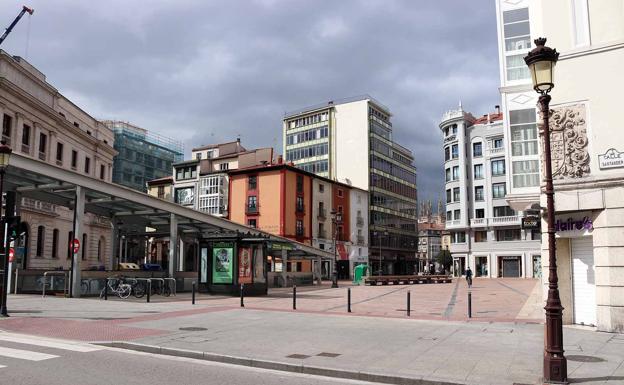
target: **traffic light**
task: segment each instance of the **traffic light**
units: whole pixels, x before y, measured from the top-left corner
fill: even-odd
[[[7,231],[8,237],[8,241],[9,243],[17,239],[19,235],[19,229],[21,222],[21,217],[19,216],[12,216],[6,218],[6,222],[8,226]]]

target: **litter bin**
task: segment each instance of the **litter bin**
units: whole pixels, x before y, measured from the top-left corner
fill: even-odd
[[[368,267],[366,264],[362,264],[357,266],[354,268],[354,276],[353,283],[358,285],[361,284],[361,283],[363,279],[365,275],[366,277]]]

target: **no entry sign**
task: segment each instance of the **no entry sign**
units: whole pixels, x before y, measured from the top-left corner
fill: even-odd
[[[78,252],[80,249],[80,241],[77,239],[73,239],[72,243],[71,241],[71,246],[74,254],[78,253]]]
[[[14,262],[14,259],[15,253],[13,248],[10,248],[9,251],[9,262]]]

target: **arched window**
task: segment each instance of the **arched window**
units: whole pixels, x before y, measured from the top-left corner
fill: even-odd
[[[59,231],[58,229],[54,229],[53,231],[52,246],[52,258],[58,258],[58,247]]]
[[[67,259],[71,259],[72,257],[72,253],[73,253],[71,244],[73,239],[74,239],[73,232],[74,231],[70,231],[68,232],[67,245]]]
[[[82,251],[81,252],[81,259],[84,260],[85,260],[86,256],[86,252],[85,251],[87,248],[87,234],[85,233],[83,233],[83,237],[81,247]]]
[[[101,236],[98,242],[97,260],[100,261],[104,260],[103,259],[103,255],[105,251],[104,249],[106,240],[104,236]]]
[[[38,257],[42,257],[44,252],[45,232],[45,227],[43,226],[38,226],[37,231],[36,255]]]

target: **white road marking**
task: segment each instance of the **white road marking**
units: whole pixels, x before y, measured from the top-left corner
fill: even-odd
[[[0,364],[0,369],[3,368],[5,368],[7,366],[1,365]]]
[[[0,341],[14,342],[16,343],[46,347],[77,352],[89,352],[101,350],[103,348],[90,345],[77,343],[63,342],[53,340],[14,335],[0,334]]]
[[[8,348],[4,347],[0,347],[0,356],[12,358],[28,360],[33,361],[40,361],[48,359],[55,358],[59,357],[59,356],[48,354],[24,350]]]

